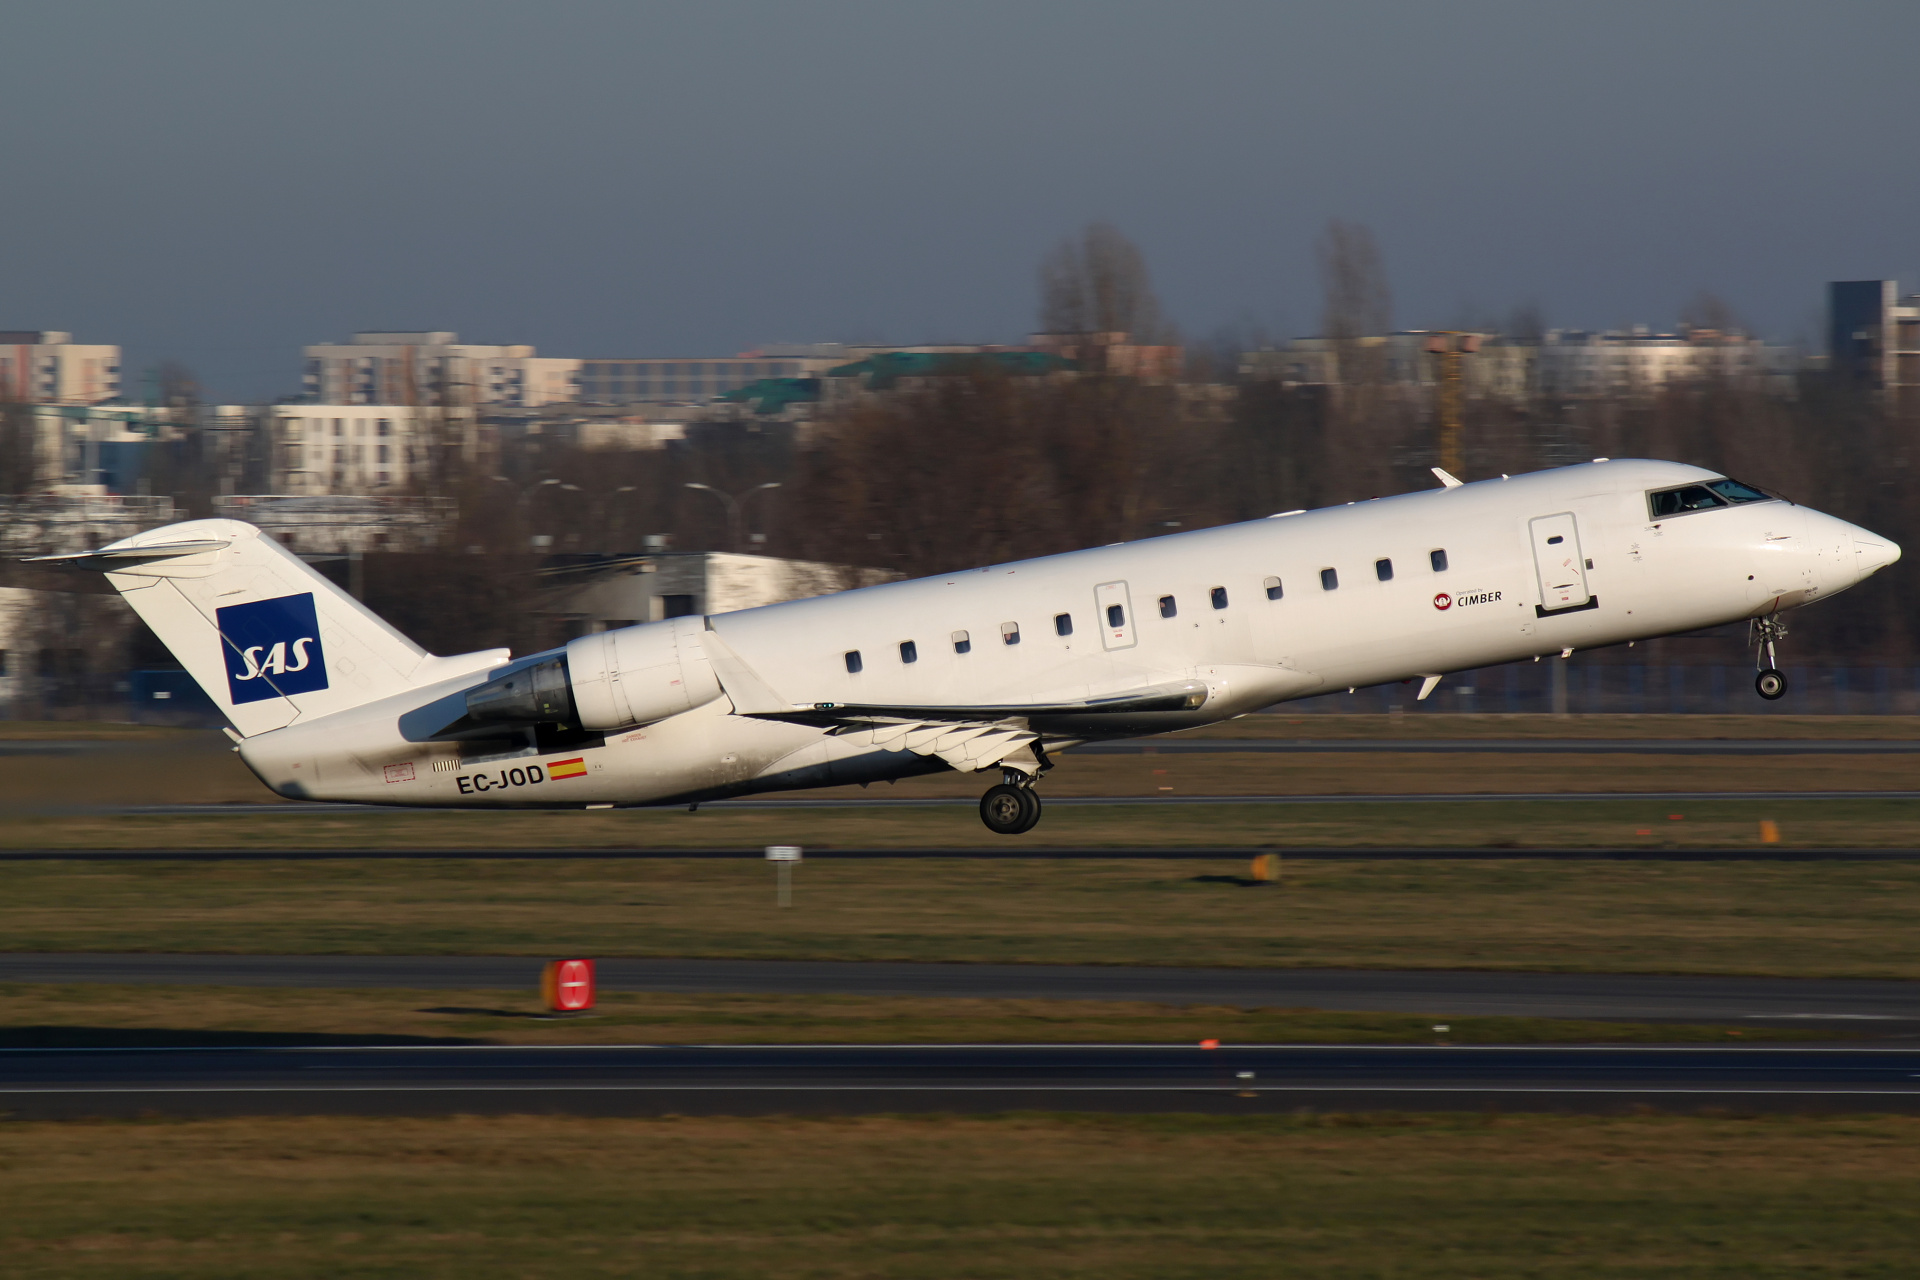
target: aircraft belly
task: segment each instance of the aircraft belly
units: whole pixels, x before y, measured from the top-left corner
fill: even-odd
[[[406,742],[387,731],[355,741],[334,741],[326,752],[308,752],[312,742],[290,737],[279,744],[250,739],[244,754],[250,767],[271,787],[288,798],[433,808],[539,809],[650,803],[689,793],[744,786],[768,765],[822,734],[819,729],[737,717],[712,704],[666,720],[560,749],[463,758],[458,742]]]

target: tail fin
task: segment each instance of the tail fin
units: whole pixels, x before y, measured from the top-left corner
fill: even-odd
[[[444,658],[429,654],[253,525],[231,519],[188,521],[143,532],[92,553],[40,558],[104,570],[113,586],[165,644],[243,736],[249,737],[504,663],[510,654],[505,649]]]

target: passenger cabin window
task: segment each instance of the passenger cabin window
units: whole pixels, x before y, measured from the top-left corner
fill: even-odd
[[[1392,580],[1394,573],[1391,560],[1383,557],[1375,562],[1376,575],[1378,580],[1384,582]]]
[[[1160,615],[1164,618],[1174,618],[1177,614],[1177,604],[1174,596],[1168,595],[1159,598],[1158,604]]]
[[[1262,581],[1268,600],[1278,600],[1283,598],[1283,588],[1281,580],[1275,576],[1269,576]]]
[[[1672,489],[1648,493],[1650,515],[1656,519],[1741,504],[1771,500],[1767,495],[1736,481],[1724,479]]]
[[[971,644],[969,632],[962,630],[956,630],[950,636],[956,654],[965,654],[970,652]]]
[[[900,642],[899,649],[902,664],[910,664],[917,661],[917,646],[914,640]]]
[[[1063,613],[1055,616],[1054,621],[1057,635],[1064,637],[1069,636],[1073,633],[1073,626],[1071,614]]]
[[[1017,645],[1020,641],[1020,633],[1018,624],[1014,622],[1007,622],[1000,625],[1000,631],[1005,645]]]
[[[1448,561],[1447,552],[1443,549],[1430,550],[1430,564],[1432,571],[1437,573],[1446,571],[1448,567]]]
[[[1212,607],[1217,610],[1228,608],[1228,598],[1226,588],[1222,587],[1215,587],[1211,589],[1210,596]]]
[[[845,652],[845,660],[846,670],[850,673],[856,674],[861,672],[863,668],[862,658],[860,652],[856,650]]]
[[[1324,591],[1336,590],[1339,585],[1338,581],[1337,570],[1332,568],[1325,568],[1320,571],[1320,580]]]
[[[1107,606],[1107,622],[1109,627],[1116,628],[1121,628],[1125,626],[1125,614],[1124,607],[1118,603]]]

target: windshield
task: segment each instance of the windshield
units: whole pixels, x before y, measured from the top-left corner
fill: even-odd
[[[1687,513],[1755,502],[1772,501],[1768,494],[1737,481],[1725,478],[1673,489],[1653,492],[1648,494],[1650,514],[1656,519]]]
[[[1719,496],[1735,504],[1773,500],[1768,495],[1752,487],[1731,479],[1720,479],[1708,482],[1707,487],[1711,489]]]

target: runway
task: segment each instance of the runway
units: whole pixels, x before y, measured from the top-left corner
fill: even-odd
[[[337,1048],[15,1051],[0,1053],[0,1109],[16,1117],[310,1113],[407,1114],[542,1112],[601,1114],[1063,1110],[1256,1112],[1318,1110],[1622,1111],[1630,1108],[1863,1111],[1920,1111],[1920,1049],[1535,1047],[1164,1046],[885,1045],[881,1046],[468,1046]]]
[[[605,992],[813,994],[963,998],[1092,1000],[1469,1016],[1761,1024],[1891,1032],[1920,1031],[1920,983],[1882,980],[1414,970],[1242,969],[701,959],[605,958],[598,961],[598,985]],[[219,985],[271,987],[536,990],[543,958],[486,956],[335,956],[0,953],[0,982]]]

